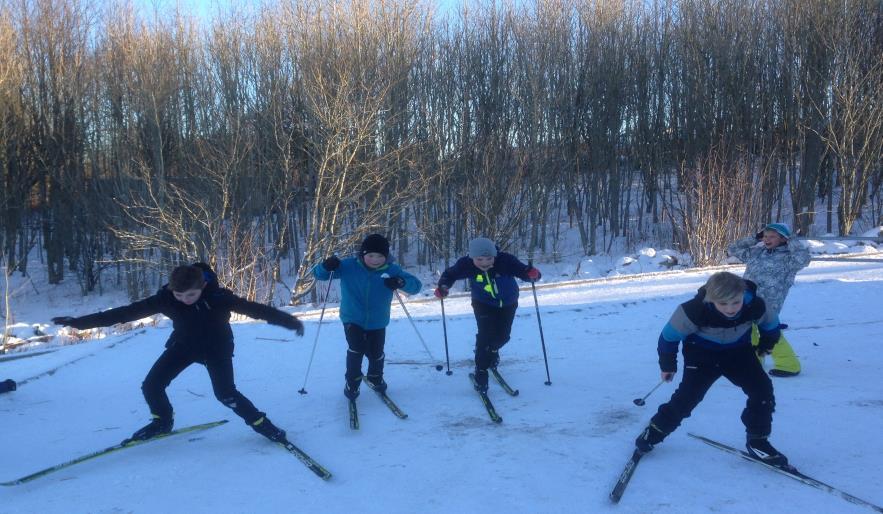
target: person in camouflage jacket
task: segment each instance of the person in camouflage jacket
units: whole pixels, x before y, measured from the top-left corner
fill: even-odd
[[[738,258],[747,265],[743,277],[757,284],[759,296],[764,299],[768,309],[778,314],[781,310],[789,290],[794,283],[797,272],[807,266],[810,261],[810,252],[801,242],[791,241],[791,229],[784,223],[767,224],[756,236],[738,240],[729,246],[729,254]],[[783,335],[773,349],[772,356],[774,365],[769,374],[775,376],[783,377],[797,375],[800,371],[800,363],[793,349]],[[758,335],[754,330],[753,343],[757,345]]]

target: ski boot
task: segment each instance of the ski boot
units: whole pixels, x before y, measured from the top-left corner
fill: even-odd
[[[749,435],[747,438],[746,447],[749,454],[754,458],[760,461],[775,467],[784,468],[789,468],[787,458],[770,444],[766,436],[753,436]]]
[[[161,435],[168,434],[173,429],[173,418],[164,418],[154,415],[151,422],[135,432],[131,437],[123,441],[123,445],[133,441],[144,441]]]
[[[638,437],[635,442],[636,449],[644,454],[649,453],[653,449],[655,445],[661,443],[666,435],[657,427],[651,422]]]
[[[250,424],[253,430],[274,442],[286,442],[286,432],[283,430],[277,427],[265,416],[261,416],[258,420]]]

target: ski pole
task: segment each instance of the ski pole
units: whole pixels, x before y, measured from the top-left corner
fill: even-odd
[[[450,363],[448,347],[448,343],[446,325],[446,320],[444,304],[444,298],[440,297],[442,318],[443,327],[443,331],[445,350],[447,368],[446,375],[451,376],[452,372],[450,369]]]
[[[638,406],[642,406],[645,405],[645,400],[659,387],[666,381],[663,379],[657,384],[642,398],[637,398],[633,400],[633,403]]]
[[[547,373],[547,380],[544,385],[550,386],[551,382],[549,370],[548,361],[541,319],[535,284],[532,280],[531,286],[535,303],[538,324],[541,340],[546,373]],[[532,259],[529,259],[528,266],[532,268]]]
[[[436,361],[416,326],[401,297],[397,288],[394,292],[397,299],[410,322],[421,343],[432,361]],[[440,364],[438,364],[434,367],[437,371],[441,371],[444,367]],[[380,276],[385,279],[391,277],[385,273]]]
[[[309,361],[302,388],[297,392],[303,395],[308,393],[305,388],[314,358],[324,315],[333,279],[334,272],[332,270],[329,276],[328,283],[323,301],[316,333]]]

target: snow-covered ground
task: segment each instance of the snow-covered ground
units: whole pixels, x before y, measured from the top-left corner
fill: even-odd
[[[235,323],[237,386],[302,448],[335,474],[328,483],[321,481],[292,456],[251,431],[213,397],[206,371],[198,365],[186,370],[169,388],[178,427],[225,418],[232,422],[202,433],[157,441],[72,467],[24,485],[0,488],[0,513],[218,512],[494,512],[527,513],[612,512],[871,512],[688,438],[688,430],[741,447],[745,431],[738,418],[745,400],[740,390],[722,379],[684,425],[642,462],[620,504],[612,507],[607,496],[631,451],[634,438],[676,385],[662,385],[641,408],[631,403],[658,383],[656,344],[659,331],[677,304],[690,298],[712,271],[695,270],[537,288],[552,383],[547,385],[532,292],[524,291],[511,342],[502,351],[501,371],[522,394],[509,398],[492,381],[490,394],[505,422],[493,425],[468,381],[475,324],[466,295],[455,295],[445,302],[452,377],[433,369],[445,356],[438,301],[408,301],[408,308],[435,358],[430,360],[398,305],[387,333],[387,377],[390,395],[411,417],[399,421],[369,390],[360,396],[361,431],[350,431],[342,392],[345,348],[342,328],[332,308],[326,314],[304,396],[300,394],[317,329],[318,311],[303,312],[307,328],[304,338],[260,322]],[[777,403],[772,440],[802,471],[877,504],[883,504],[883,394],[881,338],[883,331],[883,262],[816,262],[800,273],[782,314],[787,336],[802,359],[803,373],[796,378],[774,379]],[[161,350],[170,328],[160,324],[26,358],[0,361],[0,377],[25,382],[17,392],[0,395],[0,481],[9,480],[118,442],[147,421],[148,413],[140,393],[140,382]],[[46,303],[38,321],[70,312],[70,305]]]

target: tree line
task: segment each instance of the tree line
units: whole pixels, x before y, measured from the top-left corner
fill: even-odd
[[[251,298],[274,302],[272,284],[292,275],[291,300],[310,294],[309,267],[332,252],[347,252],[368,232],[387,233],[404,264],[439,263],[462,253],[469,238],[482,234],[521,254],[562,258],[563,229],[576,228],[585,255],[608,251],[613,242],[671,244],[690,252],[699,264],[720,258],[727,242],[770,220],[785,220],[805,234],[821,215],[828,230],[848,234],[856,222],[883,223],[883,2],[876,0],[538,0],[514,3],[471,1],[441,14],[430,3],[401,0],[280,1],[243,12],[227,11],[204,21],[178,9],[140,13],[130,3],[89,0],[0,0],[0,254],[8,272],[28,273],[28,255],[39,255],[51,283],[75,278],[85,294],[112,285],[139,297],[161,284],[169,265],[203,259],[216,266],[224,283]]]

